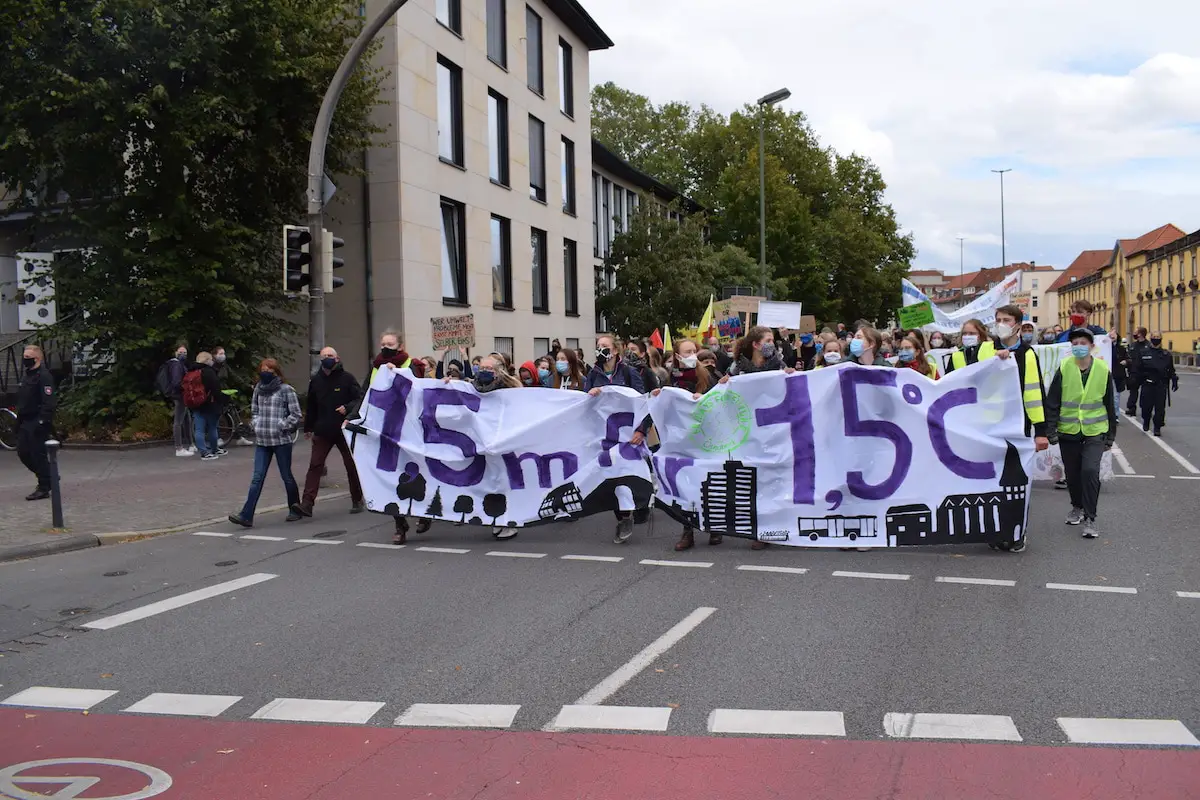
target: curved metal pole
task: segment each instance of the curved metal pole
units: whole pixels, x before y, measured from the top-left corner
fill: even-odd
[[[352,73],[370,42],[408,0],[389,0],[385,8],[363,28],[342,60],[323,98],[315,123],[309,152],[307,190],[307,222],[311,238],[310,251],[313,255],[310,266],[309,309],[309,328],[310,372],[315,372],[319,365],[319,351],[324,348],[325,332],[323,263],[321,256],[323,245],[323,209],[325,201],[323,188],[326,150],[334,112]]]

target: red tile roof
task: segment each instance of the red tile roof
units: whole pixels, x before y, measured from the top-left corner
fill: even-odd
[[[1065,286],[1098,270],[1110,263],[1112,252],[1108,250],[1085,250],[1080,253],[1072,263],[1058,278],[1047,291],[1054,292]]]
[[[1166,224],[1135,239],[1126,239],[1118,240],[1118,244],[1126,258],[1145,251],[1159,248],[1186,236],[1186,232],[1182,230],[1173,224]]]
[[[945,277],[941,271],[937,270],[914,270],[909,272],[909,276],[930,277],[934,276]]]

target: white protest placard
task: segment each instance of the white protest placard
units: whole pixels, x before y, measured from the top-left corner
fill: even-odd
[[[931,302],[936,322],[921,328],[926,331],[939,331],[943,333],[956,333],[960,330],[962,323],[970,319],[978,319],[988,327],[994,323],[996,309],[1011,302],[1013,295],[1019,291],[1021,283],[1021,272],[1013,272],[993,287],[962,308],[949,312],[943,310],[922,291],[907,279],[902,279],[902,299],[905,306],[912,305],[923,302]]]
[[[773,328],[785,328],[798,331],[801,325],[802,309],[802,303],[796,302],[773,301],[761,300],[759,303],[757,321],[757,325]]]

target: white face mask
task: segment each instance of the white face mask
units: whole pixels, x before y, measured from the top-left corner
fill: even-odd
[[[1002,339],[1007,339],[1013,336],[1015,329],[1007,324],[1001,324],[997,326],[997,335]]]
[[[682,356],[679,358],[679,362],[682,368],[687,369],[694,369],[697,365],[697,358],[694,354],[689,356]]]
[[[979,337],[976,335],[962,335],[962,345],[965,347],[976,347],[979,343]]]
[[[823,358],[826,363],[833,364],[841,362],[842,357],[840,353],[835,351],[823,352]]]

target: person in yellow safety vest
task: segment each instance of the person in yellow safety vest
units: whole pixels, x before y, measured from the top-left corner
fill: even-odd
[[[1096,521],[1102,455],[1114,445],[1118,423],[1115,386],[1107,364],[1100,359],[1092,357],[1095,335],[1088,329],[1077,329],[1070,332],[1071,358],[1064,359],[1046,395],[1046,415],[1051,441],[1060,444],[1072,507],[1066,521],[1068,525],[1083,525],[1083,538],[1094,539],[1100,535]]]

